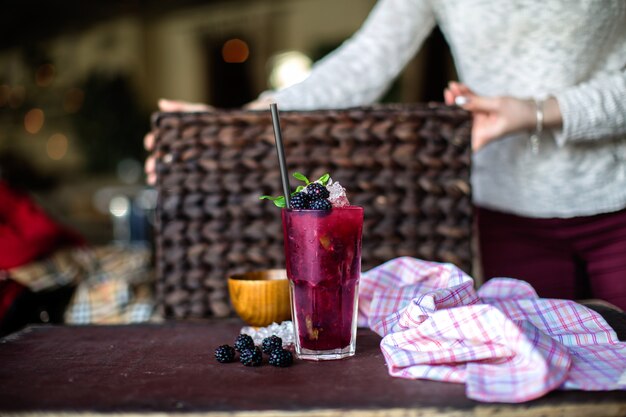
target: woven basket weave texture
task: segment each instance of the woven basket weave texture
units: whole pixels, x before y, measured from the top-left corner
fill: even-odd
[[[157,215],[157,297],[164,316],[177,318],[232,315],[226,284],[227,275],[255,270],[284,267],[283,241],[279,209],[269,202],[259,200],[260,194],[280,195],[282,191],[270,113],[237,110],[205,113],[158,113],[153,116],[157,161],[157,187],[160,199]],[[429,260],[451,262],[470,273],[472,258],[470,244],[472,212],[469,181],[470,165],[470,117],[462,109],[432,104],[386,105],[364,108],[299,112],[281,112],[281,124],[289,173],[302,172],[310,178],[316,178],[327,172],[347,189],[351,204],[363,206],[365,212],[362,259],[363,271],[399,256],[411,256]],[[292,189],[297,184],[292,177]]]

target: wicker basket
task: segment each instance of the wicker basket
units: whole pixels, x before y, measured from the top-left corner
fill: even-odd
[[[257,199],[262,194],[281,195],[281,183],[269,112],[219,111],[207,113],[157,113],[153,118],[157,156],[157,186],[160,197],[157,232],[157,294],[164,316],[177,318],[216,316],[231,315],[226,285],[227,275],[253,270],[284,267],[282,235],[279,209],[269,202]],[[397,256],[411,256],[429,260],[452,262],[468,272],[471,268],[470,234],[472,213],[469,182],[470,158],[470,118],[464,110],[434,104],[390,105],[353,109],[304,112],[281,112],[281,123],[289,172],[299,171],[313,179],[328,172],[347,189],[351,204],[363,206],[365,211],[362,258],[364,271]]]

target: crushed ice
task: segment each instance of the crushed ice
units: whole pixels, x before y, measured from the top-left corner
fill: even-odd
[[[326,187],[330,194],[328,199],[333,207],[345,207],[350,205],[347,197],[345,188],[341,186],[339,182],[333,182],[331,179]]]
[[[243,327],[240,332],[242,334],[247,334],[252,337],[255,345],[260,345],[265,338],[275,335],[282,339],[283,348],[294,344],[294,338],[293,325],[292,321],[284,321],[279,324],[274,322],[268,326],[257,328],[249,326]]]

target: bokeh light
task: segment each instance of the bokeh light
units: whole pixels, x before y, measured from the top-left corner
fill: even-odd
[[[241,40],[242,39],[231,39],[225,42],[222,48],[222,56],[225,62],[230,63],[242,63],[246,61],[249,55],[249,49],[247,43]]]
[[[25,129],[28,133],[35,134],[39,132],[43,126],[45,119],[44,113],[41,109],[37,108],[33,108],[27,112],[24,118],[24,125]]]
[[[68,113],[75,113],[79,111],[83,104],[84,100],[84,93],[81,89],[75,88],[71,88],[65,94],[63,106],[64,110]]]
[[[46,87],[52,84],[55,76],[55,67],[51,64],[47,63],[40,66],[37,70],[35,74],[35,82],[37,86],[42,87]]]
[[[66,136],[62,133],[58,133],[51,136],[48,140],[46,146],[46,151],[49,158],[53,160],[59,160],[63,158],[67,154],[68,146],[68,140]]]
[[[270,85],[275,89],[280,89],[288,87],[303,80],[309,75],[312,65],[312,61],[309,57],[302,53],[297,51],[289,51],[273,56],[270,61],[272,69],[270,75]]]
[[[129,214],[130,208],[130,203],[128,198],[124,196],[116,196],[111,199],[109,206],[109,210],[112,215],[116,217],[123,217]]]

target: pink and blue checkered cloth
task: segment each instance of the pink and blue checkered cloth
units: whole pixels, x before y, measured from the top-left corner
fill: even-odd
[[[604,390],[626,390],[626,344],[619,341],[614,331],[599,314],[573,301],[540,298],[527,282],[506,278],[490,279],[476,292],[471,278],[453,265],[429,262],[404,257],[393,260],[362,274],[359,297],[359,325],[369,327],[383,337],[381,346],[390,374],[397,377],[466,383],[467,397],[480,401],[517,403],[535,399],[555,389]]]

